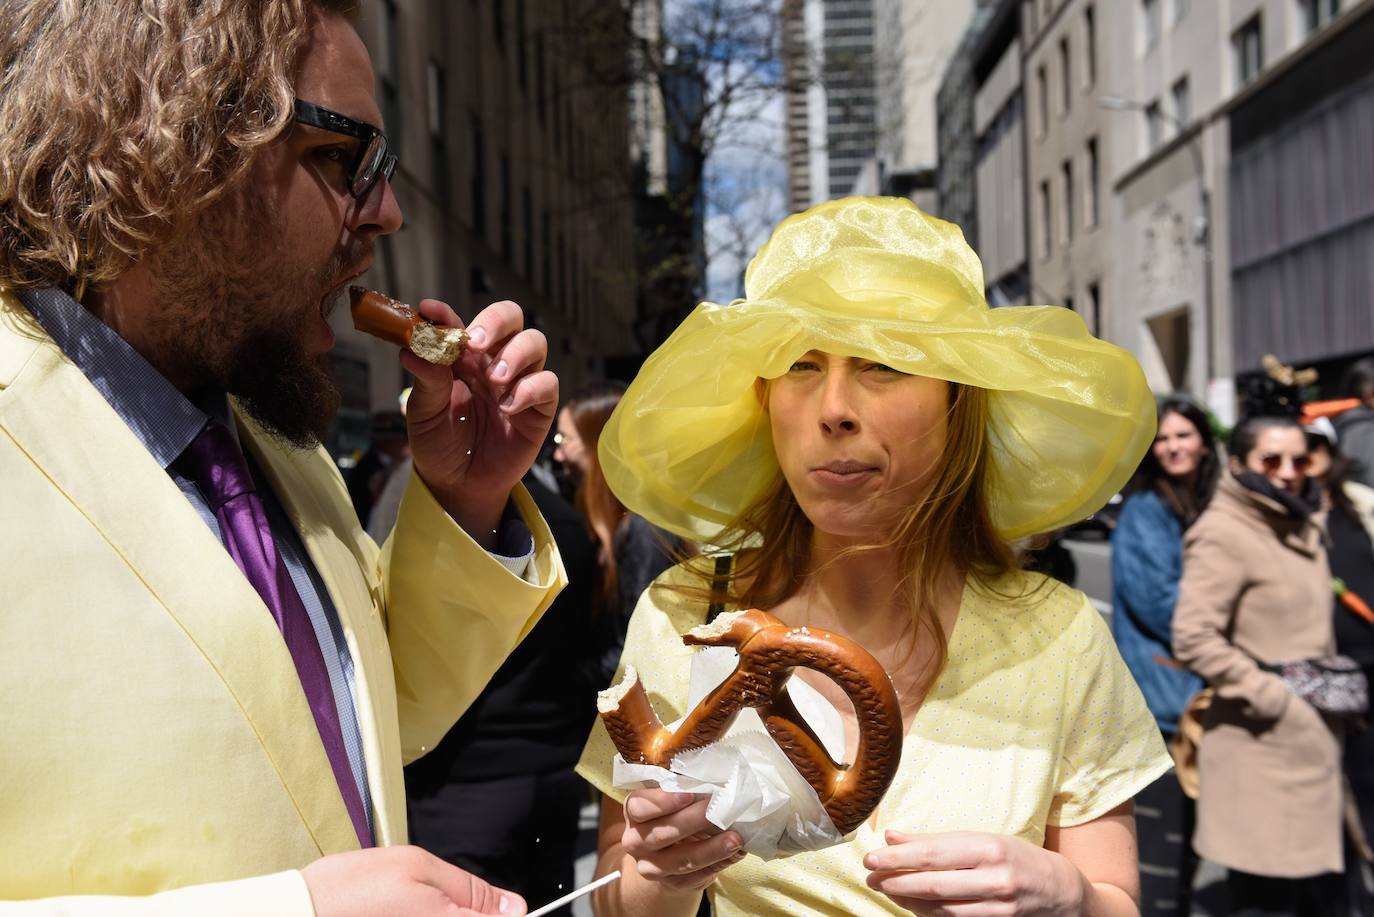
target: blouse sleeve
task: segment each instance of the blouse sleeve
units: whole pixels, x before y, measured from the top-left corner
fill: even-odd
[[[1158,728],[1136,684],[1119,655],[1106,624],[1086,599],[1072,626],[1071,638],[1077,647],[1077,663],[1068,675],[1071,680],[1055,791],[1047,823],[1066,828],[1092,821],[1134,797],[1138,792],[1173,766]]]

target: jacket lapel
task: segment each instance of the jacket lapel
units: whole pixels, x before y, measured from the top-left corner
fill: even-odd
[[[92,385],[44,334],[34,333],[25,313],[8,296],[0,305],[0,386],[0,429],[4,430],[136,573],[155,602],[178,623],[196,652],[200,653],[249,721],[322,853],[357,848],[357,841],[322,745],[288,651],[268,611],[221,544],[166,473]]]
[[[235,415],[242,441],[258,462],[301,540],[329,594],[354,663],[354,697],[373,808],[377,844],[394,842],[393,810],[403,805],[401,792],[387,778],[387,761],[399,760],[399,746],[377,729],[379,690],[395,691],[388,680],[392,665],[380,616],[380,578],[375,572],[378,550],[363,532],[331,460],[320,448],[312,452],[290,451],[278,446],[264,430],[235,409]]]

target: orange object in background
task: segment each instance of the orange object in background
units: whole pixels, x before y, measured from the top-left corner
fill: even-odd
[[[1348,398],[1317,402],[1310,402],[1303,405],[1300,421],[1304,426],[1322,417],[1333,417],[1360,406],[1361,402],[1358,398]]]

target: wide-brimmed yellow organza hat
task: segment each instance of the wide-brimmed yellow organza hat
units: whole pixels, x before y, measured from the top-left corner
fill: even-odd
[[[1128,480],[1156,434],[1154,401],[1137,362],[1126,350],[1092,337],[1076,312],[1053,306],[988,308],[981,264],[957,226],[931,217],[903,198],[854,197],[820,205],[783,221],[753,259],[745,275],[745,298],[726,305],[702,302],[644,365],[601,434],[598,455],[607,482],[627,509],[678,535],[711,544],[743,509],[761,497],[779,473],[768,420],[756,393],[754,380],[781,377],[797,358],[811,350],[878,361],[901,371],[976,386],[989,390],[991,465],[989,503],[993,523],[1008,540],[1063,527],[1101,507]]]

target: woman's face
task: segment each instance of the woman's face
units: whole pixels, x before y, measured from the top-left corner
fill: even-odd
[[[1293,494],[1300,493],[1305,483],[1310,463],[1305,437],[1300,429],[1292,427],[1270,427],[1259,431],[1255,446],[1245,458],[1244,465],[1245,469],[1262,475],[1276,486]]]
[[[768,382],[766,399],[775,448],[782,471],[801,508],[818,531],[837,537],[879,540],[889,536],[909,508],[924,496],[946,442],[949,382],[905,374],[873,361],[812,351],[799,358],[784,376]]]
[[[557,419],[557,432],[555,438],[556,447],[553,454],[554,461],[573,467],[583,474],[587,471],[587,451],[574,423],[570,409],[564,407],[559,413]]]
[[[1161,469],[1171,478],[1178,480],[1190,479],[1196,472],[1203,458],[1208,451],[1196,426],[1182,414],[1170,412],[1161,418],[1152,451]]]

